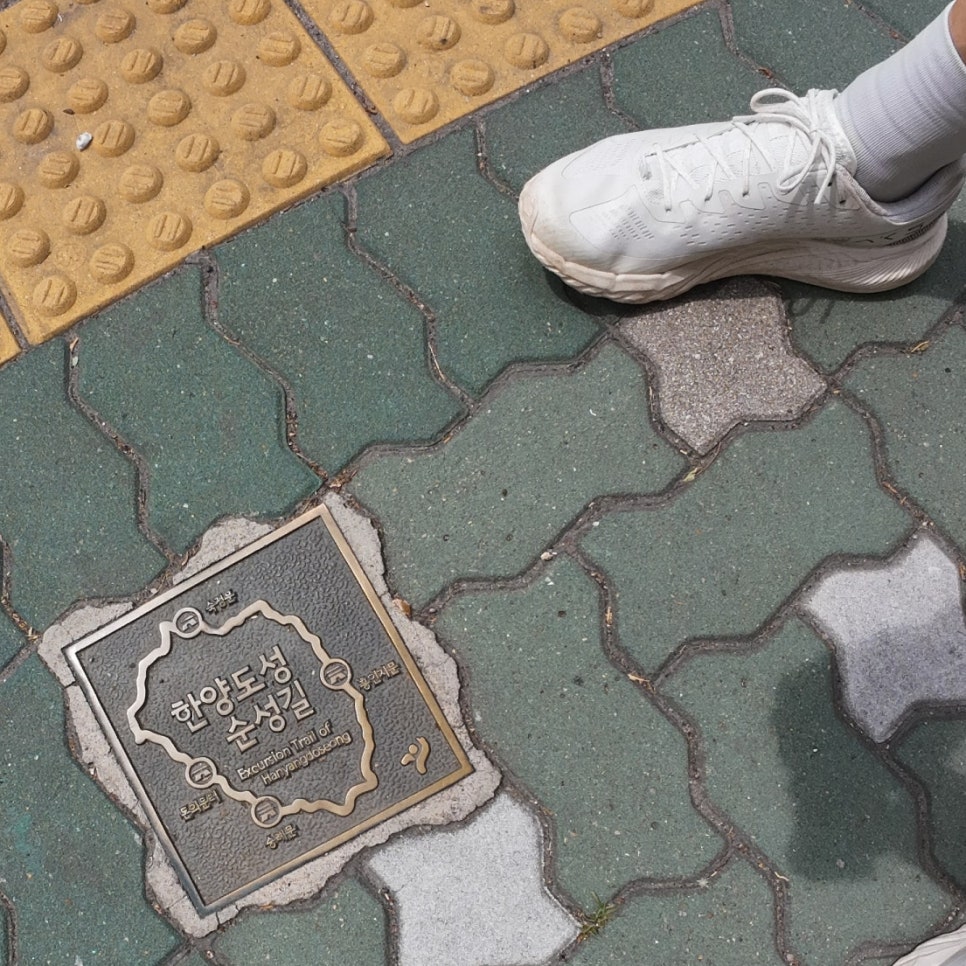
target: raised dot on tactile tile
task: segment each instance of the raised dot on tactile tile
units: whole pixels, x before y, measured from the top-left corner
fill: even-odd
[[[297,37],[287,31],[274,31],[262,39],[257,48],[257,56],[260,61],[270,66],[282,67],[292,63],[299,56],[301,45]]]
[[[83,78],[72,84],[67,93],[67,97],[70,107],[77,113],[84,114],[91,113],[101,107],[107,101],[109,90],[107,85],[103,80],[96,78]]]
[[[64,73],[74,67],[81,59],[83,55],[83,48],[77,40],[69,37],[60,37],[45,48],[41,56],[41,62],[46,69],[54,73]]]
[[[214,43],[217,37],[217,29],[210,21],[200,18],[196,18],[181,24],[175,32],[173,39],[174,43],[178,50],[185,54],[194,55],[208,50]]]
[[[343,0],[333,8],[330,18],[330,22],[333,28],[341,33],[350,34],[362,33],[370,27],[373,21],[373,13],[371,8],[365,0]]]
[[[455,64],[450,73],[450,79],[453,87],[461,93],[470,96],[478,96],[490,90],[495,80],[495,75],[493,70],[486,62],[478,60],[464,60]]]
[[[39,264],[45,260],[50,252],[50,239],[44,231],[34,228],[24,228],[15,232],[8,240],[6,248],[8,256],[13,263],[22,267],[29,267]]]
[[[544,64],[549,56],[549,49],[546,43],[540,35],[533,33],[519,33],[510,37],[505,44],[504,53],[507,60],[513,65],[522,69],[534,69]]]
[[[176,148],[175,155],[176,163],[184,170],[195,172],[202,172],[211,166],[217,158],[220,150],[219,144],[213,137],[202,134],[191,134],[181,140]]]
[[[39,179],[47,188],[65,188],[74,181],[79,169],[79,163],[75,155],[59,151],[48,154],[41,160],[37,170]]]
[[[255,103],[250,103],[243,106],[236,111],[231,120],[231,129],[235,135],[245,140],[258,140],[266,136],[274,129],[276,121],[275,112],[267,105]]]
[[[457,22],[448,16],[437,15],[426,18],[418,26],[416,32],[416,40],[424,49],[439,51],[450,49],[458,43],[462,32]]]
[[[50,113],[42,108],[30,108],[19,115],[14,124],[13,133],[15,138],[22,143],[31,144],[39,143],[47,137],[53,128],[53,119]]]
[[[163,184],[163,176],[160,170],[153,165],[145,164],[136,164],[127,168],[122,174],[118,184],[119,195],[127,201],[138,204],[151,200],[159,193]]]
[[[30,33],[39,33],[51,27],[56,21],[59,14],[59,7],[51,0],[28,0],[19,7],[20,15],[20,23],[24,30]]]
[[[472,11],[475,18],[484,23],[493,25],[507,21],[514,15],[516,9],[515,0],[473,0]]]
[[[207,213],[212,217],[222,220],[228,220],[241,214],[248,206],[250,199],[250,192],[244,183],[233,179],[224,179],[216,182],[209,188],[204,197],[204,206]]]
[[[190,237],[192,229],[191,222],[184,216],[175,212],[167,211],[159,213],[152,218],[147,229],[147,240],[155,247],[164,251],[172,251],[183,246]]]
[[[150,99],[147,109],[147,116],[151,122],[160,126],[169,127],[175,126],[187,117],[191,109],[191,100],[185,92],[177,89],[168,89],[157,93]]]
[[[244,85],[246,78],[244,67],[236,61],[230,60],[219,60],[209,65],[205,70],[202,76],[202,82],[207,91],[216,96],[228,96],[237,92]]]
[[[102,13],[95,26],[95,33],[102,42],[110,44],[117,43],[127,38],[133,32],[136,21],[134,15],[129,11],[122,8],[111,8]]]
[[[12,65],[0,68],[0,102],[11,102],[22,96],[28,90],[30,81],[28,73],[21,68]]]
[[[262,175],[266,182],[275,187],[284,188],[291,187],[303,180],[307,172],[307,161],[301,153],[293,149],[283,148],[271,152],[264,160],[262,166]]]
[[[106,216],[106,208],[103,201],[95,196],[87,195],[80,195],[69,202],[62,211],[62,220],[66,229],[75,234],[84,235],[94,232],[103,224]]]
[[[61,314],[69,309],[74,303],[76,299],[76,285],[68,278],[61,275],[50,275],[35,286],[33,293],[33,302],[36,308],[43,314],[53,316]]]
[[[614,8],[621,14],[626,17],[634,19],[639,18],[650,12],[654,4],[654,0],[612,0]]]
[[[393,105],[395,112],[406,121],[413,124],[419,124],[427,122],[437,114],[439,107],[439,103],[435,93],[430,90],[422,88],[405,88],[397,93],[393,100]]]
[[[271,9],[270,0],[231,0],[228,6],[228,12],[231,19],[237,23],[245,25],[252,25],[260,22],[267,16]]]
[[[135,131],[132,125],[124,121],[115,119],[103,122],[97,126],[93,133],[92,145],[97,153],[105,157],[118,157],[130,149],[134,142],[135,136]]]
[[[98,281],[109,284],[119,282],[130,273],[134,265],[134,255],[128,247],[119,243],[109,243],[98,248],[91,257],[89,265],[91,275]]]
[[[128,52],[122,60],[120,66],[120,71],[123,78],[131,84],[142,84],[154,79],[161,71],[163,64],[163,58],[160,52],[153,48],[138,48]]]
[[[386,78],[397,75],[403,68],[406,62],[406,55],[403,49],[391,42],[381,42],[369,46],[363,53],[362,62],[367,72],[373,77]]]
[[[19,212],[24,202],[24,192],[18,185],[7,182],[0,182],[0,220],[5,220],[11,218]]]
[[[294,78],[290,83],[286,92],[286,98],[291,107],[305,111],[317,110],[328,101],[331,95],[331,86],[325,78],[316,74],[306,74]]]
[[[564,36],[576,43],[589,43],[599,38],[602,33],[602,23],[599,17],[591,11],[581,7],[574,7],[563,12],[559,20],[559,29]]]
[[[161,14],[169,14],[174,13],[181,9],[188,0],[147,0],[147,5],[153,12]]]
[[[331,121],[324,125],[320,133],[320,142],[323,149],[327,154],[337,157],[346,157],[356,152],[363,143],[363,133],[361,128],[355,121],[341,119]]]

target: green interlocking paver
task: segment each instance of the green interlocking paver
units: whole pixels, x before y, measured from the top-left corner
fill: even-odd
[[[857,5],[836,0],[813,0],[803,3],[793,0],[732,0],[731,5],[736,29],[738,49],[764,67],[776,71],[799,94],[810,88],[843,88],[861,71],[883,59],[899,47],[899,42],[865,15]]]
[[[314,966],[385,966],[386,921],[383,907],[357,880],[348,879],[329,892],[310,909],[249,914],[232,925],[216,945],[218,953],[226,956],[233,966],[254,966],[261,963],[310,963]]]
[[[204,323],[200,269],[188,267],[128,301],[118,304],[85,330],[79,364],[80,396],[117,430],[125,440],[144,456],[149,472],[147,505],[150,524],[179,551],[185,549],[218,517],[228,514],[281,516],[317,487],[319,480],[286,447],[282,391],[268,377]]]
[[[716,855],[724,843],[689,804],[687,781],[686,741],[623,674],[607,661],[601,649],[602,624],[597,586],[570,559],[559,559],[527,589],[509,592],[471,593],[454,600],[443,610],[436,629],[465,669],[471,684],[469,702],[476,729],[500,762],[548,809],[553,820],[557,880],[585,909],[593,910],[596,895],[605,897],[638,877],[671,877],[695,874]]]
[[[789,942],[808,965],[845,964],[850,949],[870,940],[901,941],[925,932],[953,902],[916,862],[916,805],[884,764],[870,753],[834,711],[831,660],[827,647],[803,625],[793,619],[759,649],[743,655],[707,654],[696,658],[664,684],[664,689],[699,725],[707,761],[705,782],[711,798],[754,840],[788,881],[790,901]]]
[[[942,721],[925,721],[918,725],[899,746],[896,757],[915,773],[928,789],[930,808],[930,825],[933,848],[943,867],[961,887],[966,888],[966,810],[963,806],[966,801],[966,720]]]
[[[875,484],[870,435],[861,418],[836,401],[796,431],[745,434],[730,445],[712,466],[667,507],[609,514],[583,540],[583,545],[608,576],[617,592],[616,611],[621,643],[649,668],[657,667],[679,643],[689,638],[738,636],[752,633],[827,556],[834,553],[883,554],[891,551],[910,527],[910,519]]]
[[[6,665],[9,661],[26,643],[26,639],[20,630],[4,616],[0,616],[0,668]]]
[[[656,895],[635,897],[619,907],[617,916],[598,934],[579,945],[572,961],[579,966],[594,966],[658,964],[662,966],[693,966],[698,963],[719,966],[745,966],[749,964],[784,965],[774,942],[771,894],[765,881],[745,863],[735,863],[723,872],[705,880],[702,887],[661,896]]]
[[[526,180],[557,159],[605,137],[626,132],[628,127],[605,105],[601,75],[598,70],[588,69],[560,80],[552,86],[544,86],[511,103],[486,118],[486,143],[494,174],[518,192]],[[568,123],[560,123],[564,116]]]
[[[274,368],[293,389],[298,419],[298,442],[304,452],[333,474],[367,444],[432,438],[461,411],[454,397],[431,377],[427,360],[424,316],[346,249],[342,219],[344,200],[335,194],[304,205],[216,250],[221,272],[219,308],[221,321],[252,351]]]
[[[858,346],[868,343],[895,343],[914,345],[923,339],[964,288],[962,267],[966,262],[966,199],[961,198],[953,207],[946,242],[935,265],[916,281],[894,292],[863,296],[832,292],[798,283],[782,282],[782,289],[787,299],[793,342],[821,368],[830,371],[837,369]]]
[[[3,565],[11,570],[10,589],[12,604],[31,625],[42,628],[78,598],[130,594],[144,586],[166,562],[137,530],[135,505],[136,481],[133,465],[66,398],[67,359],[64,344],[56,341],[26,354],[2,370],[0,381],[0,532],[11,551]]]
[[[359,183],[359,238],[362,244],[424,299],[438,320],[438,359],[443,370],[466,390],[476,394],[510,362],[569,358],[582,350],[597,333],[597,327],[567,300],[561,283],[551,279],[529,253],[521,235],[515,202],[486,181],[477,168],[476,146],[472,130],[452,135],[401,160]]]
[[[617,105],[636,119],[642,128],[667,127],[723,120],[730,117],[749,113],[749,100],[756,91],[769,84],[764,77],[741,62],[727,47],[724,41],[718,10],[710,8],[663,29],[658,33],[616,52],[613,57],[614,89]],[[702,70],[681,70],[681,64],[697,61],[702,63]]]
[[[906,38],[910,38],[927,25],[929,21],[935,17],[949,5],[947,0],[864,0],[864,6],[884,19],[889,25],[902,33]]]
[[[507,575],[523,571],[592,498],[611,493],[661,491],[683,466],[683,459],[654,433],[648,422],[647,386],[641,369],[622,351],[608,345],[588,364],[575,373],[557,367],[517,380],[493,393],[481,411],[448,443],[424,454],[385,457],[365,467],[352,482],[352,491],[382,522],[386,553],[396,589],[414,603],[424,602],[456,578]]]
[[[882,424],[889,467],[898,486],[909,493],[923,508],[961,547],[966,546],[966,492],[962,486],[964,462],[966,458],[966,428],[962,420],[963,399],[966,390],[966,332],[954,327],[925,353],[901,356],[885,355],[863,361],[844,383]]]
[[[178,938],[144,899],[141,837],[71,757],[65,742],[62,689],[34,656],[0,686],[0,743],[5,753],[0,792],[0,867],[3,891],[15,904],[18,961],[23,963],[116,966],[121,963],[157,963],[176,946]]]

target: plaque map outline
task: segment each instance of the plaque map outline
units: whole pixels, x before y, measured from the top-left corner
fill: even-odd
[[[190,901],[202,916],[214,912],[276,880],[453,785],[475,771],[468,754],[413,657],[408,644],[328,506],[321,504],[204,568],[64,649],[64,654],[120,766]],[[350,572],[368,610],[402,666],[399,671],[415,686],[424,710],[453,763],[430,775],[427,784],[389,803],[324,841],[312,841],[283,857],[283,846],[291,846],[290,823],[267,837],[267,848],[278,851],[277,862],[238,886],[222,889],[216,897],[197,885],[191,867],[153,799],[158,790],[147,788],[125,745],[125,740],[140,748],[154,746],[170,767],[184,766],[183,779],[187,788],[207,790],[202,807],[207,813],[223,792],[230,806],[250,805],[248,821],[264,832],[280,826],[284,818],[322,814],[350,817],[358,802],[380,785],[371,758],[381,739],[374,731],[362,692],[354,684],[351,662],[332,653],[306,621],[260,595],[219,626],[210,625],[196,607],[183,607],[170,619],[150,623],[151,614],[210,581],[217,585],[235,566],[312,523],[321,524]],[[274,797],[236,789],[211,758],[185,753],[169,736],[142,725],[140,718],[149,697],[149,672],[179,647],[204,633],[221,639],[253,619],[267,619],[295,634],[313,653],[321,683],[331,691],[341,691],[351,700],[365,746],[358,760],[363,779],[347,790],[344,802],[297,797],[286,806]],[[132,701],[110,715],[82,661],[81,652],[146,618],[161,638],[160,646],[154,646],[129,667]],[[417,733],[395,762],[405,770],[425,777],[431,745]],[[123,741],[117,729],[128,733]]]
[[[185,781],[194,788],[203,789],[216,785],[230,798],[251,805],[252,821],[264,828],[275,827],[285,816],[324,809],[340,816],[352,814],[358,797],[378,787],[378,778],[370,766],[375,746],[373,730],[366,711],[363,694],[352,685],[352,670],[344,660],[330,657],[319,637],[308,630],[301,618],[280,613],[260,598],[217,628],[210,626],[195,608],[184,608],[177,612],[173,621],[163,621],[159,626],[163,644],[139,662],[136,699],[127,712],[128,722],[138,744],[149,741],[159,744],[172,759],[185,765]],[[147,675],[152,666],[171,653],[174,638],[190,640],[203,633],[222,638],[257,615],[293,628],[301,639],[312,647],[321,665],[319,673],[322,683],[331,690],[341,690],[351,697],[358,722],[362,729],[365,745],[361,760],[363,781],[350,788],[341,804],[325,799],[310,802],[302,797],[285,806],[274,796],[256,796],[251,791],[236,789],[227,776],[220,773],[217,764],[210,758],[193,756],[180,750],[170,737],[142,727],[137,717],[147,702]],[[206,777],[198,779],[199,771]]]

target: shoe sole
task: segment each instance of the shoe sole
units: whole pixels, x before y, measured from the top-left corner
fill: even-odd
[[[865,293],[883,292],[903,286],[923,274],[938,257],[946,236],[948,220],[944,213],[923,233],[904,242],[878,247],[856,247],[841,243],[815,240],[785,240],[736,248],[698,258],[659,274],[610,273],[568,261],[544,243],[532,230],[537,216],[532,201],[524,190],[519,205],[523,234],[533,254],[548,269],[581,292],[622,302],[638,304],[669,299],[686,291],[698,284],[736,275],[765,275],[786,278],[844,292]]]

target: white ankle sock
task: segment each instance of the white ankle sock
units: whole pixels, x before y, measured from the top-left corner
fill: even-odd
[[[942,167],[966,153],[966,66],[953,45],[948,26],[949,6],[903,49],[858,76],[835,100],[836,110],[855,151],[857,160],[856,180],[873,198],[884,202],[897,200],[911,193]]]

